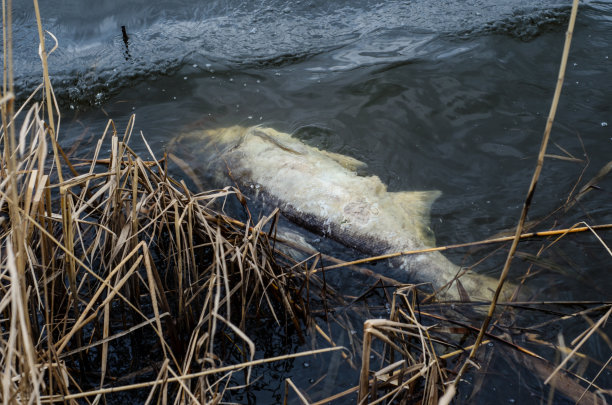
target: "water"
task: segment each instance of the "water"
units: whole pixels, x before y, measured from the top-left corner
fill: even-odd
[[[393,190],[442,189],[443,195],[433,207],[432,223],[439,245],[483,239],[515,226],[530,179],[555,85],[569,12],[569,2],[512,0],[508,2],[439,0],[429,1],[236,1],[132,1],[85,3],[77,1],[53,1],[41,3],[44,27],[56,36],[60,46],[49,58],[56,93],[64,111],[62,143],[67,146],[100,134],[109,116],[122,128],[132,113],[136,113],[136,130],[142,130],[159,158],[168,142],[181,131],[239,124],[247,125],[263,123],[290,132],[319,147],[356,157],[368,164],[368,173],[376,174]],[[574,160],[547,159],[529,219],[541,219],[562,205],[578,181],[582,185],[610,160],[612,147],[612,3],[604,1],[586,1],[581,4],[561,100],[548,152]],[[547,262],[529,282],[542,300],[609,300],[612,284],[607,253],[592,236],[581,235],[553,245],[543,254]],[[40,82],[41,70],[34,44],[38,41],[32,5],[19,1],[14,12],[16,88],[22,98]],[[568,226],[583,220],[591,224],[612,222],[609,206],[611,181],[607,177],[567,212],[557,212],[537,229],[553,225]],[[516,375],[500,364],[493,391],[478,398],[484,403],[500,398],[523,403],[540,401],[528,389],[516,390]],[[327,365],[314,362],[306,371],[301,360],[278,372],[280,379],[291,376],[301,388]],[[605,363],[610,349],[601,341],[586,349],[588,354]],[[503,259],[503,251],[477,268],[482,272],[496,274]],[[273,400],[282,389],[281,385],[252,393],[262,403]],[[564,330],[568,342],[588,326],[578,319]],[[448,256],[456,262],[470,264],[485,253],[468,256],[460,252]],[[327,395],[356,382],[337,376]],[[530,263],[517,259],[513,273],[517,277]],[[541,242],[521,248],[523,253],[535,253]],[[599,386],[611,387],[610,375],[601,376]],[[352,254],[332,244],[339,254]],[[610,241],[608,233],[600,233],[604,241]],[[126,26],[127,44],[120,27]]]

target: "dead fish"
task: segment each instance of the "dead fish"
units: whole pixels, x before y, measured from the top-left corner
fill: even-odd
[[[401,251],[425,249],[435,246],[434,236],[430,228],[430,208],[434,200],[440,195],[440,191],[416,191],[390,192],[377,175],[365,176],[358,174],[363,171],[365,164],[351,157],[323,150],[307,145],[295,137],[268,127],[232,127],[185,134],[178,142],[182,143],[188,137],[191,150],[198,141],[202,148],[202,154],[207,154],[207,170],[216,170],[219,176],[229,176],[246,192],[252,190],[252,195],[280,209],[287,218],[300,225],[338,241],[347,246],[371,255],[380,255]],[[428,282],[446,299],[465,299],[465,291],[471,299],[491,299],[497,283],[493,278],[470,271],[464,273],[457,282],[461,269],[437,251],[400,257],[394,263],[406,271],[411,281]],[[507,288],[502,299],[510,296]]]

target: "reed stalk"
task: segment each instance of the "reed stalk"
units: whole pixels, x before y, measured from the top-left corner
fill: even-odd
[[[567,62],[579,4],[579,0],[573,0],[572,8],[564,45],[556,86],[539,151],[536,165],[526,197],[524,201],[514,237],[501,273],[499,279],[497,288],[495,292],[486,317],[482,325],[473,347],[468,358],[463,364],[456,377],[446,394],[441,400],[440,404],[448,404],[456,392],[456,386],[474,359],[493,316],[494,312],[511,264],[523,231],[523,227],[534,195],[543,165],[545,155],[562,90]]]

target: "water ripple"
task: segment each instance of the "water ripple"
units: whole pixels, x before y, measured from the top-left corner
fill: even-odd
[[[501,3],[490,0],[455,1],[445,0],[387,1],[382,3],[373,0],[299,1],[290,2],[279,0],[197,2],[192,0],[151,2],[143,0],[113,1],[86,3],[74,0],[60,0],[43,4],[44,28],[55,34],[61,47],[50,58],[51,74],[60,100],[86,104],[99,102],[98,93],[108,95],[136,80],[143,80],[152,76],[167,75],[187,64],[215,63],[230,70],[246,66],[275,67],[302,62],[321,54],[329,54],[328,58],[318,65],[308,67],[313,71],[342,71],[380,63],[397,63],[413,61],[422,58],[444,58],[466,50],[462,45],[451,51],[435,42],[440,37],[469,37],[475,35],[505,34],[527,41],[543,32],[563,26],[567,16],[567,7],[559,8],[554,1],[544,0],[536,2],[517,0]],[[18,88],[24,95],[40,81],[41,69],[37,54],[32,44],[37,44],[37,33],[31,5],[19,1],[15,10],[15,48],[14,57]],[[122,35],[122,27],[126,27],[127,39]],[[604,4],[589,7],[608,7]]]

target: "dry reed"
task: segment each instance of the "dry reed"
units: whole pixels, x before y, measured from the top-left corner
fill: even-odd
[[[167,175],[165,160],[143,160],[129,148],[135,117],[131,118],[122,137],[111,120],[95,145],[90,163],[76,170],[58,143],[60,116],[48,72],[44,32],[36,0],[34,6],[40,41],[43,83],[15,113],[13,106],[10,3],[3,2],[5,76],[0,106],[2,110],[2,172],[0,186],[0,297],[0,398],[3,403],[65,402],[84,397],[88,403],[111,399],[114,392],[149,389],[146,402],[216,403],[234,383],[232,376],[242,369],[248,385],[253,365],[340,349],[332,348],[265,359],[255,359],[256,346],[246,332],[247,328],[266,321],[297,328],[306,316],[300,295],[304,278],[295,271],[280,266],[263,227],[272,226],[273,214],[252,225],[239,222],[217,209],[229,198],[241,197],[235,189],[227,188],[197,194]],[[100,156],[104,144],[110,144],[110,156]],[[116,373],[129,370],[134,377],[128,380]],[[52,149],[52,162],[47,161],[47,149]]]
[[[149,361],[163,364],[165,384],[174,381],[173,388],[156,391],[156,395],[170,395],[180,402],[188,400],[206,402],[218,395],[218,377],[214,371],[232,357],[219,352],[219,347],[231,342],[233,356],[245,359],[246,381],[250,378],[249,362],[254,361],[255,345],[243,330],[258,317],[298,325],[305,313],[294,297],[301,287],[300,278],[277,265],[264,228],[272,217],[267,217],[250,227],[215,210],[218,201],[234,197],[237,191],[229,188],[197,194],[191,194],[184,184],[168,177],[164,166],[158,161],[144,161],[132,151],[127,142],[131,136],[133,119],[123,136],[105,131],[95,147],[91,164],[77,176],[60,181],[45,161],[49,133],[38,104],[32,104],[24,119],[19,141],[10,150],[16,165],[8,167],[2,183],[0,210],[7,215],[0,241],[2,245],[2,298],[0,306],[3,321],[0,342],[3,364],[1,398],[13,401],[62,401],[73,397],[100,395],[117,376],[109,376],[109,370],[118,368],[108,357],[120,355],[122,350],[143,351],[146,344]],[[105,139],[111,142],[109,159],[100,165],[99,154]],[[15,126],[17,116],[7,121]],[[206,375],[197,375],[199,370],[207,370]]]
[[[92,162],[76,171],[56,141],[59,116],[48,76],[44,44],[41,48],[45,83],[16,114],[11,107],[15,97],[5,89],[1,102],[3,123],[1,140],[4,147],[0,195],[0,212],[2,216],[0,279],[0,345],[1,371],[0,397],[4,403],[64,402],[77,397],[97,402],[114,392],[152,387],[147,401],[209,403],[223,397],[223,391],[235,384],[230,377],[243,368],[247,385],[254,365],[262,363],[255,359],[256,346],[245,331],[260,320],[298,327],[306,316],[300,295],[304,277],[277,264],[274,250],[263,227],[270,227],[273,214],[254,224],[244,224],[217,210],[226,199],[240,197],[238,190],[227,188],[194,194],[183,183],[168,176],[164,160],[143,160],[130,149],[134,116],[121,137],[110,121],[94,148]],[[138,369],[140,384],[122,384],[117,371]],[[53,163],[46,162],[49,139],[53,147]],[[110,144],[110,156],[101,158],[101,151],[105,142]],[[270,361],[311,354],[307,352],[265,360]],[[69,167],[72,176],[62,176],[61,167]],[[40,96],[47,104],[31,101]]]

